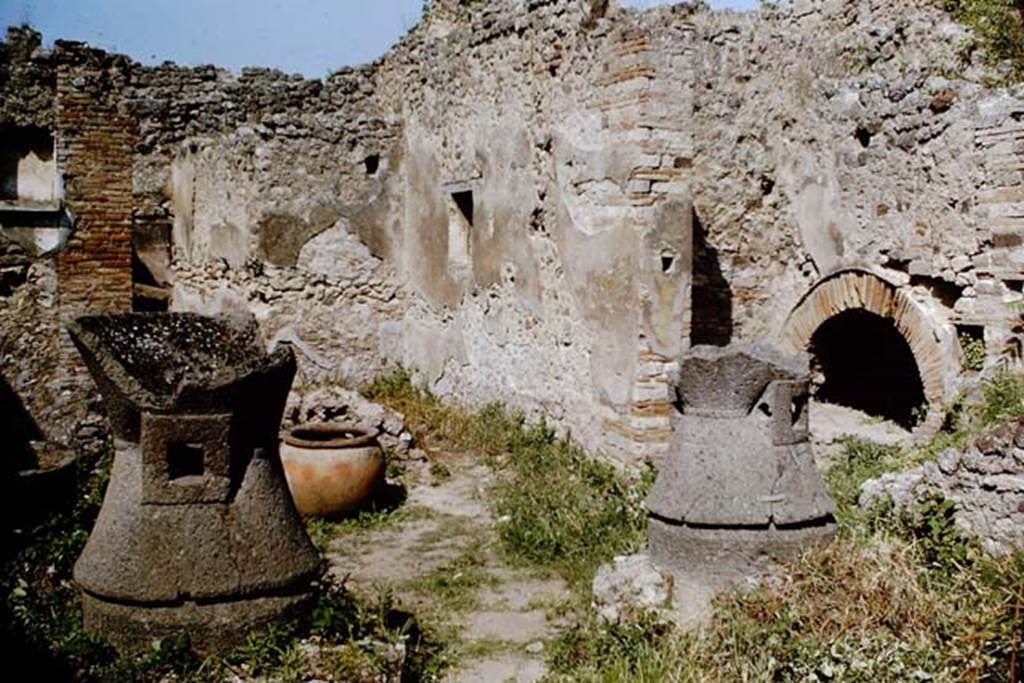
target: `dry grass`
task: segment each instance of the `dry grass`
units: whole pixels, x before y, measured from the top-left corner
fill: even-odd
[[[701,634],[685,633],[644,621],[607,628],[590,621],[567,633],[555,653],[556,681],[752,681],[789,680],[892,681],[917,680],[950,681],[1018,681],[1022,672],[1012,653],[1020,646],[1022,624],[1017,606],[1024,591],[1024,560],[1010,558],[981,563],[957,575],[951,582],[922,570],[919,550],[913,542],[894,537],[857,538],[846,536],[829,545],[809,552],[791,566],[785,578],[753,589],[719,597],[712,623]]]
[[[947,447],[960,445],[972,434],[1024,412],[1024,380],[1002,375],[984,385],[982,405],[962,409],[951,423],[954,429],[924,448],[902,451],[851,441],[827,479],[840,505],[841,536],[828,546],[813,549],[786,568],[786,575],[755,588],[719,597],[711,624],[701,633],[682,633],[644,614],[612,628],[599,624],[583,598],[571,611],[578,620],[551,650],[554,680],[575,681],[913,681],[1021,681],[1024,586],[1024,557],[987,559],[957,533],[943,501],[929,501],[910,516],[897,517],[886,511],[864,512],[855,507],[862,480],[930,459]],[[531,427],[494,405],[472,415],[448,408],[426,391],[414,388],[407,373],[380,380],[369,393],[404,413],[420,442],[486,454],[499,470],[501,483],[494,492],[496,509],[510,520],[501,530],[505,550],[536,567],[557,567],[585,593],[596,562],[621,548],[632,547],[644,531],[633,512],[642,496],[642,485],[624,482],[596,467],[572,444],[557,439],[541,425]],[[579,557],[564,568],[558,563],[575,555]]]

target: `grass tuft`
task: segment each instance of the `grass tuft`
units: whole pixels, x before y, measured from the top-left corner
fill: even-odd
[[[956,19],[974,32],[978,46],[983,49],[990,63],[1009,62],[1012,69],[1011,81],[1024,81],[1024,0],[943,0],[943,6]]]
[[[559,572],[574,582],[588,582],[597,566],[618,554],[632,552],[644,543],[646,531],[646,511],[641,504],[653,479],[653,471],[641,477],[628,477],[609,464],[590,457],[569,438],[559,436],[544,420],[529,426],[523,414],[507,410],[497,403],[470,414],[445,405],[430,392],[415,385],[409,372],[402,369],[372,383],[363,393],[405,414],[408,427],[420,443],[483,454],[499,474],[491,495],[491,505],[499,521],[499,535],[505,555],[514,563]],[[439,474],[436,463],[431,468],[435,480]]]

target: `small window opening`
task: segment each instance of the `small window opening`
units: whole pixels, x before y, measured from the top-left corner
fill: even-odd
[[[795,426],[799,424],[803,418],[807,409],[809,398],[809,394],[803,394],[793,398],[791,406],[791,424]]]
[[[1018,293],[1024,293],[1024,280],[1007,280],[1003,282],[1007,288],[1011,291]]]
[[[451,193],[452,200],[470,227],[474,226],[473,225],[474,205],[473,192],[469,190]]]
[[[460,272],[464,272],[471,263],[471,229],[473,225],[474,204],[472,190],[451,192],[449,195],[448,210],[449,219],[448,228],[448,258],[450,265]]]
[[[866,127],[858,127],[855,132],[854,135],[862,147],[866,148],[870,145],[873,135]]]
[[[380,156],[376,154],[373,154],[366,157],[364,161],[365,171],[367,175],[376,175],[379,169],[380,163]]]
[[[673,272],[676,260],[676,255],[669,251],[663,251],[660,256],[661,267],[663,274],[669,274]]]
[[[168,479],[172,481],[195,477],[203,477],[205,470],[205,450],[200,444],[186,443],[173,443],[169,445],[167,455]]]
[[[32,126],[25,127],[5,125],[0,127],[0,201],[12,201],[22,203],[48,203],[58,199],[56,167],[53,136],[48,130]]]

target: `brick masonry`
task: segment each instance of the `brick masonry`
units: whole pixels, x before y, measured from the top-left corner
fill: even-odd
[[[66,206],[75,218],[76,229],[57,259],[58,291],[58,310],[62,321],[85,314],[131,311],[132,300],[132,175],[136,122],[119,111],[118,102],[127,77],[118,60],[98,51],[83,49],[67,53],[75,58],[58,68],[56,98],[56,124],[59,131],[57,155],[58,168],[64,177]],[[90,386],[69,336],[61,331],[61,365],[70,370],[68,379],[73,387]]]

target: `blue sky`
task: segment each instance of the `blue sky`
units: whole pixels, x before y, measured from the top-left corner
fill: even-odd
[[[125,53],[147,65],[169,60],[185,65],[214,64],[235,69],[248,65],[267,66],[318,78],[341,66],[362,64],[383,54],[399,37],[418,22],[423,0],[0,0],[0,27],[28,22],[42,32],[48,44],[55,38],[80,40],[108,50]],[[712,7],[750,9],[758,0],[711,0]],[[622,4],[640,7],[664,4],[664,0],[622,0]]]

